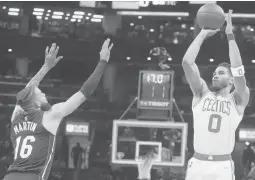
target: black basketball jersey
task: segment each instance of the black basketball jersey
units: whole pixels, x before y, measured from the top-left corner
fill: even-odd
[[[43,111],[36,111],[31,114],[27,116],[23,115],[20,115],[14,118],[11,127],[11,139],[14,149],[14,161],[12,165],[8,168],[8,173],[13,172],[22,172],[35,173],[40,177],[37,179],[47,179],[49,174],[54,156],[55,145],[56,137],[46,130],[42,125]]]

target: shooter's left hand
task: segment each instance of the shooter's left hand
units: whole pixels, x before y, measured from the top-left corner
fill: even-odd
[[[233,32],[232,18],[232,14],[233,10],[230,9],[227,15],[226,19],[227,25],[225,31],[226,34],[232,34]]]

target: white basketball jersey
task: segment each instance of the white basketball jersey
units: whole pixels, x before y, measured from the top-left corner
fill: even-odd
[[[192,111],[193,109],[194,129],[194,151],[200,153],[210,155],[218,155],[231,154],[234,148],[235,142],[235,132],[238,126],[242,119],[243,115],[238,110],[236,106],[234,98],[232,92],[228,97],[224,97],[217,95],[210,91],[207,91],[201,99],[193,104]]]

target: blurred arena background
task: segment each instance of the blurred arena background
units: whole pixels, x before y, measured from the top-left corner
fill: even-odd
[[[110,62],[97,90],[92,97],[64,121],[59,130],[57,146],[53,168],[49,179],[64,180],[76,180],[89,179],[98,180],[135,179],[137,169],[132,167],[117,167],[111,164],[112,121],[119,118],[137,95],[138,89],[138,78],[140,70],[171,70],[175,72],[173,96],[180,109],[184,119],[188,124],[187,160],[193,155],[193,129],[191,107],[192,94],[184,76],[181,64],[182,58],[187,48],[199,31],[195,21],[196,13],[199,8],[205,2],[189,1],[180,2],[176,1],[125,1],[121,2],[115,1],[39,2],[0,2],[0,147],[0,179],[5,175],[6,169],[12,161],[12,149],[9,137],[10,117],[15,105],[16,93],[22,89],[29,80],[39,69],[44,61],[44,48],[54,42],[60,46],[59,54],[65,57],[47,76],[39,86],[47,95],[51,103],[63,101],[77,90],[83,82],[92,72],[99,58],[99,51],[102,43],[106,38],[110,38],[114,44]],[[234,10],[233,18],[234,30],[246,70],[246,76],[251,92],[251,99],[243,120],[236,134],[236,144],[233,156],[235,163],[235,172],[237,180],[245,178],[255,161],[248,153],[247,148],[255,149],[255,110],[254,106],[255,90],[255,78],[254,74],[255,66],[255,2],[216,2],[227,12],[228,8]],[[197,62],[203,78],[210,84],[213,70],[218,63],[225,61],[229,62],[227,40],[223,30],[213,38],[206,41],[202,47]],[[172,169],[170,175],[163,179],[183,179],[185,167],[181,169]],[[126,115],[124,119],[136,119],[136,106],[133,106]],[[181,122],[178,112],[174,109],[172,115],[173,120]],[[72,164],[76,152],[82,152],[76,162]],[[153,179],[161,179],[157,175]]]

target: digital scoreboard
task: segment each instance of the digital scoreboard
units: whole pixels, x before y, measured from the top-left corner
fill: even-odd
[[[138,99],[137,108],[139,109],[170,110],[172,106],[173,83],[174,71],[157,71],[143,70],[139,72],[138,97]]]

